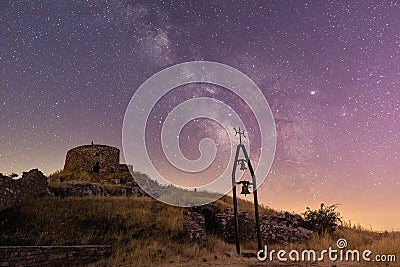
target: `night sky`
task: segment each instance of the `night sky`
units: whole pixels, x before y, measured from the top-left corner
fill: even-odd
[[[397,205],[400,201],[400,126],[400,2],[393,1],[222,1],[218,3],[165,1],[139,2],[118,0],[102,1],[3,1],[0,5],[0,172],[10,174],[37,168],[48,174],[62,168],[67,150],[93,141],[122,148],[121,132],[124,115],[130,100],[139,86],[155,73],[175,64],[195,60],[206,60],[227,64],[245,73],[260,87],[272,110],[277,128],[277,150],[271,171],[259,194],[261,202],[276,209],[303,212],[306,206],[317,209],[321,202],[328,204],[341,204],[339,210],[345,219],[375,229],[400,230],[400,213]],[[249,138],[253,148],[259,145],[256,123],[246,107],[237,96],[222,88],[205,84],[182,86],[164,97],[153,110],[149,123],[149,136],[157,139],[162,122],[173,107],[185,100],[203,96],[225,101],[243,117],[248,119]],[[189,123],[182,133],[182,149],[189,159],[198,157],[198,144],[202,138],[209,137],[221,143],[215,164],[224,164],[225,139],[217,123],[203,119]],[[251,156],[257,161],[257,148]]]

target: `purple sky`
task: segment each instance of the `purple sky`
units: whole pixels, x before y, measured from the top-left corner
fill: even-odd
[[[306,206],[317,208],[321,202],[328,204],[341,203],[339,210],[348,220],[378,229],[400,229],[400,215],[396,206],[400,199],[400,154],[399,120],[400,116],[400,9],[398,1],[220,1],[210,4],[201,4],[195,1],[144,1],[138,2],[118,0],[102,1],[5,1],[0,1],[0,172],[9,173],[38,168],[48,174],[62,168],[67,149],[93,141],[121,148],[121,133],[123,117],[129,101],[138,87],[153,74],[171,65],[192,60],[206,60],[224,63],[240,70],[253,79],[263,92],[272,109],[277,125],[277,152],[271,172],[260,193],[261,202],[274,208],[302,212]],[[171,107],[187,98],[202,96],[225,100],[240,114],[248,114],[238,98],[221,88],[202,85],[188,87],[164,97],[153,113],[156,118],[162,118]],[[205,136],[211,136],[218,125],[211,123],[206,127],[192,123],[181,134],[192,137],[193,142],[182,141],[182,149],[190,157],[195,157],[199,140]],[[149,125],[153,132],[160,128],[155,121]],[[216,161],[221,164],[226,161],[221,152]],[[250,120],[250,127],[257,126]]]

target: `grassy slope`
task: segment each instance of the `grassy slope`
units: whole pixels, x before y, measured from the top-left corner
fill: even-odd
[[[234,245],[227,244],[216,238],[210,236],[208,249],[189,241],[187,236],[183,231],[183,208],[166,205],[147,197],[114,197],[68,198],[62,199],[51,197],[36,199],[28,199],[18,207],[0,212],[0,245],[65,245],[88,244],[113,244],[113,253],[111,257],[99,261],[95,266],[149,266],[156,265],[185,266],[190,265],[199,266],[266,266],[255,259],[247,259],[236,256]],[[269,249],[284,249],[288,251],[292,249],[310,249],[321,250],[329,247],[336,248],[336,238],[345,238],[348,242],[350,249],[368,249],[381,254],[397,254],[400,259],[400,233],[387,233],[381,234],[361,229],[344,228],[337,231],[333,238],[328,237],[320,238],[314,236],[308,241],[300,244],[274,245]],[[226,196],[215,202],[223,209],[232,207],[232,199]],[[239,199],[240,210],[252,211],[252,203]],[[255,244],[243,244],[244,249],[255,249]],[[270,214],[274,211],[261,207],[261,213]],[[347,265],[341,263],[340,266],[354,266],[354,263]],[[381,266],[396,266],[395,264],[389,265],[381,264]],[[365,266],[373,266],[369,263]]]
[[[0,213],[0,245],[60,245],[93,244],[113,244],[113,256],[103,261],[104,265],[117,265],[117,263],[134,266],[145,266],[151,263],[177,261],[210,256],[211,251],[220,256],[226,253],[232,253],[233,247],[211,237],[209,249],[205,249],[195,243],[190,242],[183,230],[183,208],[175,207],[166,205],[147,197],[122,197],[70,198],[60,199],[50,197],[46,198],[28,200],[17,208],[6,210]]]
[[[108,198],[99,197],[95,198],[68,198],[64,199],[50,198],[35,199],[29,200],[17,208],[4,211],[0,213],[1,222],[0,227],[0,245],[50,245],[95,244],[113,244],[113,256],[102,260],[95,265],[111,266],[109,265],[136,266],[164,265],[183,266],[188,264],[203,265],[220,265],[228,264],[242,266],[257,264],[257,260],[240,258],[236,256],[234,246],[223,242],[212,236],[209,241],[209,247],[205,248],[188,240],[182,228],[183,220],[183,208],[175,207],[166,205],[147,197],[112,197]],[[380,234],[366,231],[346,228],[338,231],[335,238],[342,237],[347,239],[351,248],[369,249],[382,254],[392,254],[400,251],[400,235],[394,233]],[[270,249],[278,249],[283,248],[288,251],[295,248],[300,249],[304,248],[323,249],[330,247],[336,248],[335,240],[328,237],[320,238],[314,236],[307,242],[300,244],[292,244],[284,246],[274,245]],[[219,204],[229,206],[230,197],[219,200]],[[242,208],[251,205],[241,202]],[[251,249],[252,244],[247,244],[247,249]]]

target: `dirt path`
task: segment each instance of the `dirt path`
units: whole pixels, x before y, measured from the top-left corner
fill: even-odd
[[[303,263],[285,263],[265,261],[263,263],[256,258],[247,258],[235,255],[230,257],[208,259],[202,258],[204,259],[183,260],[181,261],[177,260],[163,263],[156,266],[172,266],[176,267],[181,266],[199,267],[212,266],[217,266],[252,267],[266,267],[264,266],[273,267],[331,267],[340,267],[363,266],[373,266],[361,263],[357,263],[353,262],[352,263],[344,262],[333,262]]]

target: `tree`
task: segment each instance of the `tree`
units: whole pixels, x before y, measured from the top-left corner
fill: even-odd
[[[339,212],[334,211],[338,207],[338,203],[330,206],[326,206],[322,202],[319,210],[312,210],[308,207],[306,208],[306,212],[303,214],[306,225],[312,230],[317,232],[319,236],[324,236],[325,233],[332,235],[335,231],[342,223],[342,219]]]

